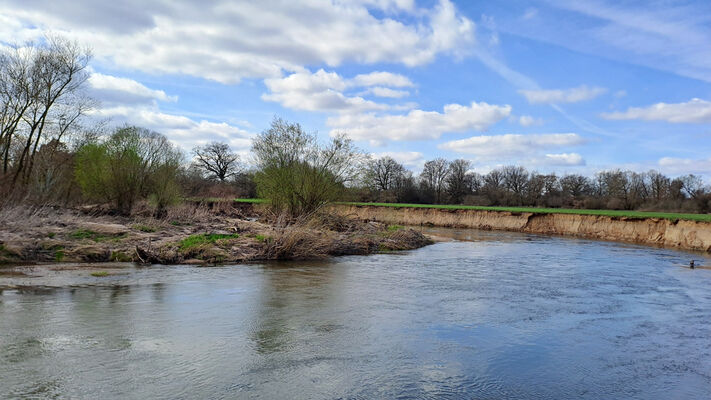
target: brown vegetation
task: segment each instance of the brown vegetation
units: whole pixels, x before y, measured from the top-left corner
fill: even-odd
[[[368,254],[385,250],[403,250],[421,247],[431,242],[420,233],[409,229],[390,229],[383,223],[365,223],[352,218],[325,214],[317,214],[307,219],[286,224],[279,218],[248,205],[242,205],[232,202],[190,203],[168,208],[166,218],[154,219],[148,206],[138,207],[132,217],[112,215],[100,206],[87,206],[73,209],[48,207],[33,209],[15,207],[4,210],[0,217],[0,263],[69,262],[107,262],[111,261],[172,264],[187,263],[230,263],[263,260],[299,260],[324,258],[330,256],[352,254]]]

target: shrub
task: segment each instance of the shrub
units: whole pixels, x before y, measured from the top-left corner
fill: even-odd
[[[342,135],[332,138],[328,144],[320,145],[315,134],[307,134],[299,124],[292,124],[276,118],[270,128],[259,135],[254,141],[252,149],[256,158],[258,169],[254,177],[259,195],[269,200],[274,209],[288,212],[293,218],[310,214],[329,202],[337,199],[343,191],[345,185],[357,178],[363,156],[353,145],[349,139]]]
[[[176,201],[179,192],[176,181],[182,155],[168,141],[163,135],[139,127],[124,127],[117,130],[103,143],[94,142],[86,144],[78,151],[75,170],[75,175],[85,197],[94,200],[112,203],[117,211],[124,215],[129,215],[137,199],[151,196],[158,214],[163,214],[166,206]]]

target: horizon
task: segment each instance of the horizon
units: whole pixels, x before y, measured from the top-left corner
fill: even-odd
[[[224,141],[245,156],[254,135],[267,128],[274,115],[300,124],[308,131],[318,131],[320,139],[344,131],[358,146],[377,157],[388,155],[417,173],[427,159],[469,159],[475,172],[484,173],[504,165],[517,165],[544,173],[593,175],[596,171],[618,169],[646,172],[652,168],[672,177],[693,173],[708,181],[711,171],[711,39],[711,4],[699,2],[613,4],[600,1],[566,3],[537,1],[488,4],[443,1],[368,1],[339,4],[238,5],[216,0],[210,7],[193,4],[103,4],[78,2],[61,6],[47,1],[22,2],[11,0],[0,3],[0,47],[40,40],[47,33],[59,34],[93,49],[94,57],[90,65],[89,91],[101,104],[92,114],[97,119],[109,118],[114,125],[129,123],[160,132],[186,151],[211,141]]]

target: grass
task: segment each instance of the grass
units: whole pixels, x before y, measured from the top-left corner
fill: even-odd
[[[156,232],[156,228],[152,226],[138,224],[133,226],[133,228],[137,230],[142,232],[151,233]]]
[[[179,242],[179,247],[181,251],[184,251],[194,247],[206,244],[211,244],[223,239],[234,239],[240,236],[237,234],[195,234],[197,235],[192,235],[184,239]]]
[[[266,242],[271,239],[270,238],[269,236],[260,234],[257,234],[253,237],[258,241],[262,242]]]
[[[65,256],[64,249],[61,247],[57,247],[54,253],[54,260],[57,262],[62,262]]]
[[[375,203],[353,202],[339,202],[335,204],[362,206],[372,206],[402,208],[426,208],[452,210],[470,210],[493,211],[520,213],[555,214],[569,214],[635,218],[653,218],[666,219],[674,221],[679,220],[686,220],[707,222],[711,222],[711,214],[700,214],[682,213],[615,210],[575,209],[555,208],[519,207],[470,206],[462,205],[442,205],[420,204],[394,203]],[[235,199],[235,202],[245,203],[260,204],[268,202],[268,200],[262,199]]]
[[[110,274],[106,271],[95,271],[90,273],[90,275],[94,277],[105,277],[109,275]]]
[[[129,262],[133,261],[132,257],[131,257],[125,253],[120,251],[112,251],[110,258],[111,261],[122,262]]]
[[[388,225],[387,227],[387,231],[390,232],[394,232],[404,228],[400,225]]]
[[[117,241],[121,239],[126,236],[126,234],[114,235],[109,235],[85,229],[80,229],[71,233],[70,237],[77,240],[89,239],[97,242],[101,242],[109,240]]]

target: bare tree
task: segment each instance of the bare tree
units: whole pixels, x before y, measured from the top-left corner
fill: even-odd
[[[592,185],[589,178],[581,175],[574,175],[566,175],[560,179],[561,189],[564,195],[570,196],[574,199],[577,199],[584,195],[590,194],[592,190]]]
[[[468,160],[458,159],[450,162],[448,174],[446,178],[446,183],[447,193],[449,194],[451,202],[457,204],[461,203],[464,197],[471,192],[468,171],[471,164]]]
[[[449,172],[449,164],[447,160],[442,158],[437,158],[437,159],[426,162],[420,177],[421,183],[425,189],[434,193],[436,203],[441,203],[442,196],[445,186],[445,181]]]
[[[386,191],[395,189],[402,180],[405,171],[405,167],[389,156],[387,156],[371,161],[366,168],[366,178],[370,186],[379,191]]]
[[[53,140],[59,140],[79,122],[80,118],[94,104],[81,90],[89,75],[86,68],[91,57],[90,51],[81,47],[76,43],[57,37],[46,37],[46,44],[38,45],[31,44],[4,52],[0,57],[0,152],[2,156],[2,173],[7,175],[12,167],[14,172],[10,186],[13,187],[21,177],[25,184],[32,173],[35,155],[40,145]],[[12,148],[19,148],[18,153],[12,154]]]
[[[507,166],[502,168],[503,184],[514,196],[518,204],[522,204],[525,194],[527,185],[529,181],[529,175],[525,168],[518,166]]]
[[[210,178],[217,179],[221,182],[225,182],[229,178],[239,173],[241,169],[239,162],[239,155],[233,152],[227,143],[215,142],[199,147],[194,148],[193,152],[195,156],[195,165],[206,173]]]
[[[651,170],[647,173],[647,177],[649,188],[650,196],[657,201],[660,201],[667,196],[670,192],[670,179],[659,172],[655,170]]]

